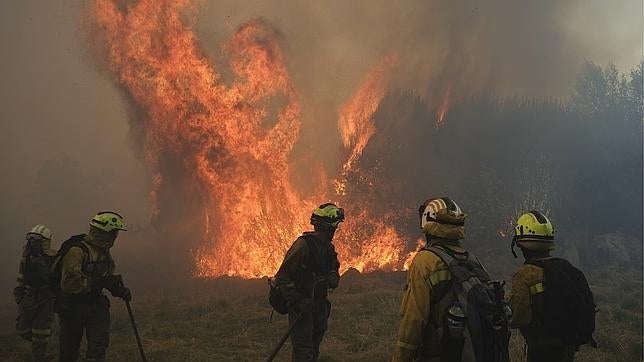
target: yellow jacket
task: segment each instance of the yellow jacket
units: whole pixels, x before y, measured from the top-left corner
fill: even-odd
[[[543,269],[537,266],[529,264],[523,264],[513,276],[512,281],[512,287],[508,298],[513,311],[513,316],[511,324],[511,328],[519,328],[526,327],[531,324],[533,315],[532,300],[532,296],[544,292],[543,284],[544,274]]]
[[[430,319],[430,311],[435,307],[430,301],[433,287],[441,281],[450,280],[451,276],[445,264],[437,255],[429,251],[423,250],[416,254],[409,269],[406,288],[400,308],[401,319],[398,330],[398,334],[395,352],[392,361],[412,361],[422,342],[422,334]],[[461,246],[449,246],[453,251],[461,253],[465,251]]]
[[[104,249],[96,246],[84,240],[83,242],[90,254],[86,256],[81,247],[74,246],[65,254],[61,271],[61,288],[64,293],[69,294],[77,294],[100,293],[100,288],[96,285],[95,280],[98,277],[108,276],[113,274],[115,268],[113,260],[108,249]]]

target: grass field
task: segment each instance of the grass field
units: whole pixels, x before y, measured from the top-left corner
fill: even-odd
[[[263,361],[286,328],[286,318],[276,314],[269,323],[270,309],[266,301],[266,280],[243,280],[225,278],[212,281],[193,281],[179,290],[162,290],[136,294],[132,304],[149,361]],[[398,321],[398,310],[405,273],[373,273],[362,275],[349,273],[343,277],[340,288],[329,296],[333,304],[328,331],[321,347],[322,361],[385,361],[389,359],[393,348]],[[583,346],[576,358],[580,361],[641,361],[642,346],[642,289],[641,274],[622,271],[623,281],[615,283],[609,272],[593,273],[590,278],[601,311],[597,318],[598,327],[595,336],[601,347],[597,350]],[[139,357],[124,304],[118,300],[112,299],[112,337],[108,355],[109,361],[137,361]],[[0,361],[25,361],[28,354],[28,344],[15,335],[14,324],[16,309],[7,299],[0,307]],[[515,332],[512,339],[511,353],[513,361],[522,361],[523,339]],[[288,342],[275,360],[288,361],[290,354],[290,347]],[[56,352],[57,328],[55,324],[50,352],[53,356]]]

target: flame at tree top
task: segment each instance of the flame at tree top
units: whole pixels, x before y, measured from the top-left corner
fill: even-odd
[[[348,219],[335,238],[343,270],[353,267],[361,271],[401,268],[405,257],[405,244],[392,224],[396,216],[373,208],[374,202],[347,189],[347,178],[354,174],[367,179],[367,172],[353,168],[375,130],[372,118],[385,92],[389,73],[396,62],[395,56],[387,58],[369,74],[364,84],[341,111],[339,125],[347,156],[335,186],[344,185],[337,192],[325,191],[305,197],[291,184],[288,158],[299,136],[300,122],[300,106],[279,45],[277,30],[262,20],[253,20],[241,25],[223,49],[232,73],[232,79],[226,81],[203,54],[191,26],[185,23],[185,12],[194,8],[191,0],[145,0],[124,4],[115,0],[96,0],[91,10],[91,16],[104,41],[110,66],[120,83],[143,112],[141,119],[135,120],[142,129],[145,157],[155,176],[152,197],[156,214],[172,206],[159,202],[159,195],[170,172],[162,164],[163,157],[171,156],[181,164],[181,178],[198,193],[203,215],[203,242],[192,251],[195,262],[195,275],[205,277],[224,275],[255,277],[274,274],[290,244],[307,226],[311,210],[319,203],[334,199],[348,210]]]
[[[348,156],[342,167],[341,174],[342,179],[336,182],[336,193],[344,195],[346,191],[346,176],[352,169],[355,163],[359,158],[370,139],[374,135],[376,130],[373,120],[373,116],[377,110],[380,103],[384,96],[392,68],[398,63],[398,59],[394,54],[387,57],[369,73],[363,84],[353,97],[341,108],[338,126],[343,144],[348,151]]]
[[[446,90],[442,100],[436,112],[436,125],[439,127],[443,125],[445,121],[445,116],[446,116],[449,109],[449,106],[451,94],[451,86],[449,86]]]

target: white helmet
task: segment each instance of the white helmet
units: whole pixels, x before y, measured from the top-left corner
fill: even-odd
[[[447,197],[433,198],[427,200],[419,207],[420,227],[425,234],[446,239],[458,240],[464,238],[464,221],[467,215],[463,213],[461,209],[454,201]]]
[[[41,224],[39,224],[35,226],[26,234],[26,239],[28,240],[32,237],[37,235],[44,239],[49,240],[51,240],[52,236],[51,230],[46,226]]]

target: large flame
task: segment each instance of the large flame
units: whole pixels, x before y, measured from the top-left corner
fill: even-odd
[[[355,163],[360,157],[364,149],[376,130],[373,120],[373,116],[383,99],[392,69],[398,62],[397,56],[389,55],[377,66],[372,69],[357,92],[341,109],[338,125],[343,144],[348,152],[348,156],[342,166],[341,179],[336,181],[335,189],[338,194],[342,195],[346,194],[346,177],[352,170]]]
[[[345,150],[340,173],[334,183],[313,195],[304,196],[291,184],[288,158],[298,138],[300,126],[300,107],[279,44],[277,30],[262,20],[253,20],[241,25],[223,49],[232,74],[216,70],[200,49],[194,31],[186,21],[186,11],[195,9],[191,0],[145,0],[125,3],[115,0],[96,0],[91,10],[92,18],[103,39],[112,71],[134,101],[145,113],[138,121],[144,131],[144,152],[154,175],[152,196],[157,214],[170,206],[159,201],[159,194],[169,173],[161,164],[161,155],[171,155],[182,163],[186,183],[198,191],[202,205],[203,242],[192,251],[195,262],[195,275],[206,277],[225,275],[255,277],[274,274],[288,246],[307,227],[311,210],[319,203],[329,200],[338,202],[348,210],[348,220],[335,238],[343,270],[353,267],[361,271],[401,268],[405,257],[405,244],[393,225],[395,214],[379,211],[374,201],[361,194],[351,194],[347,181],[354,174],[361,180],[368,179],[368,171],[356,170],[354,166],[376,129],[372,119],[384,95],[390,72],[397,59],[390,56],[371,71],[357,93],[340,111],[339,126]]]

